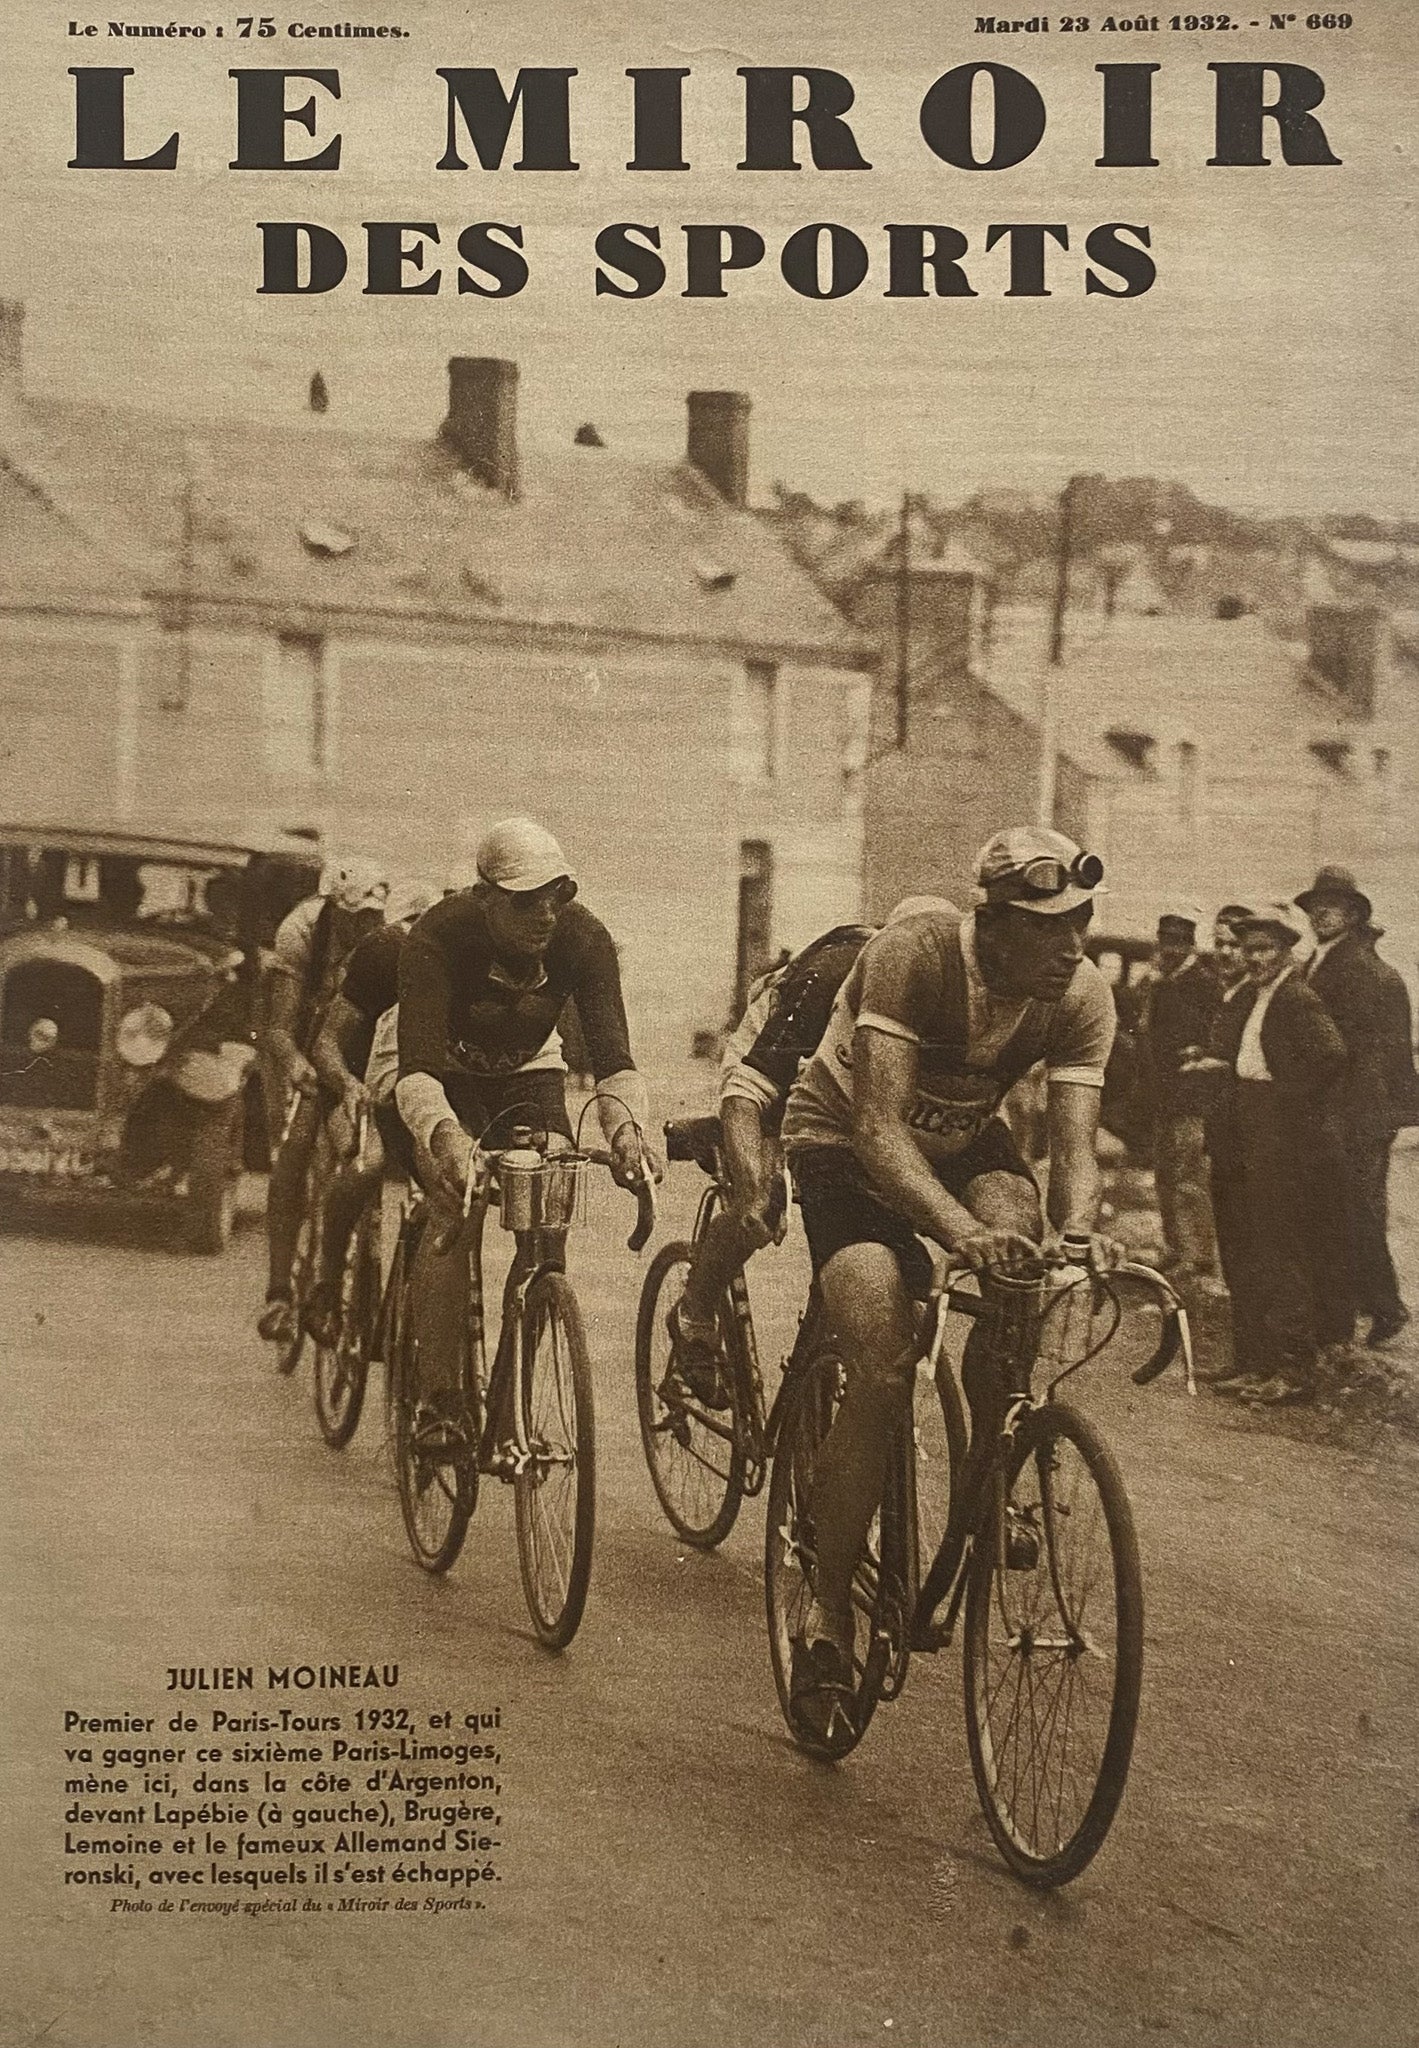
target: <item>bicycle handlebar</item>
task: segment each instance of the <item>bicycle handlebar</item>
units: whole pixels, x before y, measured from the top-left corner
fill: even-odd
[[[1127,1261],[1093,1276],[1106,1284],[1118,1279],[1135,1281],[1150,1289],[1156,1297],[1162,1320],[1161,1338],[1153,1354],[1130,1375],[1134,1385],[1150,1385],[1181,1353],[1187,1390],[1194,1395],[1196,1391],[1190,1322],[1186,1308],[1166,1279],[1153,1268],[1135,1261]],[[940,1288],[952,1309],[977,1318],[985,1312],[983,1298],[955,1293],[953,1284],[961,1278],[977,1274],[978,1270],[959,1260],[946,1266]],[[1052,1261],[1042,1261],[1041,1275],[1048,1271]]]
[[[649,1173],[645,1173],[633,1188],[637,1202],[637,1221],[627,1239],[627,1249],[637,1253],[644,1248],[654,1230],[657,1214],[655,1184]],[[603,1148],[587,1148],[582,1155],[593,1163],[605,1166],[609,1171],[613,1165],[612,1153]]]

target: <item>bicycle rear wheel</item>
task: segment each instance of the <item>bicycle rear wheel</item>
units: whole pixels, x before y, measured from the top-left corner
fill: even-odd
[[[465,1380],[455,1400],[433,1404],[423,1397],[411,1311],[412,1260],[403,1272],[402,1298],[398,1304],[392,1374],[395,1460],[402,1513],[409,1545],[419,1566],[434,1575],[447,1571],[460,1553],[477,1498],[477,1420]]]
[[[316,1345],[314,1377],[314,1404],[323,1439],[333,1450],[346,1447],[358,1427],[365,1396],[374,1323],[379,1307],[378,1239],[375,1224],[377,1210],[367,1209],[351,1235],[341,1279],[340,1332],[336,1345]]]
[[[901,1586],[903,1541],[899,1515],[890,1506],[900,1489],[888,1488],[888,1504],[874,1520],[854,1580],[853,1691],[822,1728],[793,1702],[791,1682],[792,1650],[814,1595],[816,1555],[812,1518],[812,1498],[819,1452],[840,1406],[845,1385],[844,1367],[835,1352],[827,1346],[810,1352],[784,1394],[769,1483],[766,1522],[765,1589],[770,1655],[781,1710],[794,1740],[811,1755],[830,1762],[846,1756],[863,1737],[882,1691],[907,1619],[886,1589]]]
[[[300,1224],[291,1265],[290,1284],[294,1321],[292,1335],[277,1347],[276,1364],[279,1375],[290,1376],[296,1370],[304,1351],[306,1340],[303,1318],[314,1245],[314,1220],[308,1209]]]
[[[966,1604],[964,1672],[968,1744],[977,1788],[990,1832],[1009,1867],[1027,1883],[1053,1887],[1077,1877],[1102,1845],[1123,1794],[1138,1716],[1143,1638],[1141,1566],[1129,1502],[1113,1456],[1088,1418],[1066,1405],[1049,1403],[1025,1418],[976,1532]]]
[[[560,1649],[570,1642],[582,1619],[591,1571],[595,1513],[595,1451],[591,1372],[580,1309],[570,1283],[562,1272],[546,1272],[529,1289],[522,1320],[523,1423],[531,1456],[514,1481],[516,1531],[523,1587],[535,1631],[546,1647]]]
[[[682,1293],[691,1260],[691,1245],[681,1240],[661,1247],[647,1273],[638,1308],[635,1355],[637,1407],[644,1453],[655,1492],[669,1523],[686,1543],[709,1550],[723,1541],[733,1527],[743,1496],[745,1465],[741,1404],[744,1395],[740,1376],[728,1358],[723,1373],[731,1407],[711,1414],[695,1403],[661,1396],[660,1390],[670,1366],[671,1348],[665,1315]]]

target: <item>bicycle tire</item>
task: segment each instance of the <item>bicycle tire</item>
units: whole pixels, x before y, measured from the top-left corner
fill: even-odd
[[[781,1711],[795,1743],[820,1761],[840,1761],[858,1745],[870,1722],[893,1660],[891,1646],[883,1631],[882,1586],[901,1574],[903,1542],[897,1519],[887,1507],[873,1521],[865,1554],[854,1580],[855,1638],[853,1656],[855,1683],[851,1697],[821,1730],[796,1709],[791,1694],[792,1647],[812,1598],[813,1543],[809,1502],[820,1448],[841,1402],[844,1368],[831,1344],[823,1343],[807,1355],[786,1388],[770,1474],[766,1519],[765,1598],[771,1663]]]
[[[637,1410],[646,1465],[660,1506],[676,1534],[693,1547],[713,1549],[725,1540],[735,1523],[744,1494],[745,1456],[742,1406],[745,1392],[742,1375],[729,1357],[725,1376],[730,1402],[725,1426],[732,1430],[731,1442],[706,1426],[696,1405],[664,1400],[658,1392],[670,1364],[670,1344],[665,1318],[669,1307],[679,1298],[692,1258],[692,1246],[683,1240],[664,1245],[653,1259],[642,1288],[637,1315],[635,1353]]]
[[[280,1376],[292,1376],[301,1360],[307,1339],[303,1318],[308,1277],[312,1254],[314,1227],[313,1219],[308,1208],[300,1223],[291,1264],[290,1286],[295,1322],[292,1336],[277,1347],[276,1366]]]
[[[595,1522],[595,1433],[591,1371],[580,1308],[570,1282],[561,1272],[545,1272],[530,1287],[522,1315],[523,1422],[532,1457],[514,1480],[515,1523],[524,1593],[537,1637],[548,1648],[561,1649],[571,1641],[582,1619],[590,1580]]]
[[[396,1474],[406,1535],[415,1561],[431,1575],[445,1574],[460,1554],[477,1498],[477,1428],[465,1378],[461,1442],[437,1441],[420,1416],[421,1394],[411,1310],[412,1265],[403,1274],[404,1297],[398,1307],[392,1374]]]
[[[1048,1403],[1024,1418],[1005,1466],[998,1467],[976,1535],[966,1600],[964,1674],[968,1745],[980,1803],[995,1844],[1012,1872],[1034,1886],[1055,1888],[1077,1877],[1101,1847],[1123,1796],[1138,1718],[1143,1652],[1142,1572],[1131,1510],[1114,1456],[1089,1419],[1065,1403]],[[1005,1546],[1024,1529],[1032,1532],[1035,1554],[1031,1565],[1008,1564]],[[1096,1658],[1101,1668],[1090,1698],[1089,1674]],[[1090,1567],[1090,1555],[1108,1561],[1107,1589],[1101,1564]]]
[[[922,1578],[933,1561],[946,1532],[954,1490],[959,1484],[967,1453],[968,1433],[963,1400],[944,1348],[932,1375],[926,1359],[919,1360],[915,1370],[913,1425],[919,1568]]]
[[[379,1273],[377,1247],[371,1212],[365,1210],[350,1237],[341,1284],[339,1337],[335,1346],[315,1345],[313,1397],[320,1432],[330,1449],[344,1449],[359,1425],[365,1397],[374,1323],[379,1304]]]

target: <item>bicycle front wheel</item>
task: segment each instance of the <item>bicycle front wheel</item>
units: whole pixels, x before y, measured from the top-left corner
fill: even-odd
[[[582,1619],[591,1571],[595,1513],[594,1423],[591,1372],[580,1308],[564,1273],[546,1272],[529,1289],[522,1320],[523,1426],[530,1456],[515,1478],[515,1519],[523,1589],[537,1636],[549,1648],[560,1649],[570,1642]]]
[[[893,1631],[899,1640],[905,1620],[899,1600],[883,1589],[900,1586],[903,1539],[899,1514],[889,1505],[873,1519],[853,1583],[854,1632],[852,1693],[827,1717],[807,1712],[792,1696],[792,1656],[813,1597],[816,1577],[816,1548],[812,1504],[820,1451],[840,1407],[846,1382],[844,1365],[830,1346],[814,1351],[794,1373],[794,1383],[786,1388],[771,1469],[766,1516],[765,1590],[771,1663],[781,1709],[794,1740],[810,1754],[828,1762],[843,1758],[860,1742],[877,1704],[894,1655]]]
[[[465,1383],[457,1399],[425,1400],[421,1386],[411,1312],[412,1274],[405,1270],[397,1316],[397,1335],[392,1366],[395,1459],[402,1514],[411,1550],[420,1567],[434,1575],[447,1572],[461,1551],[477,1496],[477,1426]]]
[[[966,1603],[964,1667],[968,1744],[977,1788],[990,1831],[1009,1868],[1028,1883],[1051,1888],[1076,1878],[1100,1848],[1122,1799],[1136,1727],[1141,1685],[1143,1618],[1141,1567],[1131,1511],[1115,1460],[1091,1422],[1068,1405],[1051,1403],[1024,1418],[1005,1467],[996,1474],[976,1536]]]
[[[379,1292],[378,1243],[369,1214],[362,1217],[351,1237],[342,1274],[339,1336],[334,1346],[316,1345],[314,1373],[314,1404],[321,1433],[329,1448],[340,1450],[349,1443],[359,1423],[365,1396],[374,1321],[378,1310]]]
[[[295,1371],[303,1354],[306,1341],[303,1318],[311,1264],[314,1250],[314,1222],[308,1210],[301,1222],[292,1261],[290,1280],[294,1319],[291,1335],[277,1347],[276,1361],[278,1374],[290,1377]]]
[[[658,1500],[670,1524],[685,1542],[707,1550],[720,1544],[732,1530],[743,1496],[745,1467],[740,1376],[726,1358],[723,1374],[729,1408],[712,1413],[670,1391],[661,1394],[672,1359],[666,1316],[683,1291],[691,1260],[691,1245],[682,1241],[668,1244],[658,1252],[647,1273],[637,1315],[635,1359],[638,1416],[646,1462]]]

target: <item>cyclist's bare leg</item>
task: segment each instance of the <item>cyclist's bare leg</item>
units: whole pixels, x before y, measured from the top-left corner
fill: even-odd
[[[990,1228],[1014,1232],[1041,1243],[1043,1236],[1043,1219],[1039,1193],[1033,1182],[1017,1174],[997,1172],[979,1176],[967,1185],[963,1203],[977,1219]],[[1001,1390],[997,1371],[990,1361],[990,1333],[983,1323],[973,1323],[964,1348],[961,1375],[971,1414],[973,1442],[988,1444],[999,1433]]]
[[[429,1194],[429,1214],[414,1255],[411,1276],[411,1320],[418,1360],[418,1383],[424,1393],[452,1394],[460,1385],[465,1342],[469,1277],[469,1258],[458,1207],[425,1169],[427,1162],[420,1157],[420,1178]]]
[[[273,1162],[268,1191],[267,1218],[268,1248],[268,1300],[289,1299],[291,1267],[302,1218],[306,1176],[319,1129],[321,1112],[317,1098],[303,1097],[297,1108],[287,1137]]]
[[[759,1243],[729,1212],[720,1211],[710,1221],[697,1247],[681,1298],[682,1318],[703,1327],[713,1325],[720,1301],[737,1273],[741,1271]]]
[[[365,1205],[380,1182],[384,1168],[383,1146],[371,1119],[367,1130],[362,1161],[345,1152],[333,1167],[325,1188],[321,1217],[319,1280],[322,1289],[337,1289],[350,1235]]]
[[[824,1634],[848,1652],[852,1641],[851,1587],[870,1524],[880,1502],[893,1426],[910,1396],[916,1347],[912,1305],[894,1252],[878,1242],[843,1246],[827,1263],[820,1276],[826,1322],[838,1344],[847,1377],[845,1397],[818,1457],[812,1504],[817,1553],[816,1596],[805,1625],[805,1641]]]

